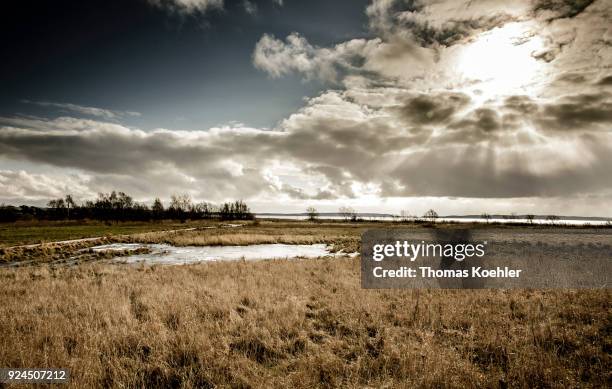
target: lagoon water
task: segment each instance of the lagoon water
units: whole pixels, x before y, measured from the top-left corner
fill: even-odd
[[[567,226],[578,225],[605,226],[611,223],[611,221],[598,219],[580,219],[562,218],[553,222],[549,220],[541,218],[537,218],[532,221],[524,218],[505,219],[503,218],[492,218],[487,220],[477,217],[438,217],[435,222],[471,223],[484,223],[517,224],[555,225],[556,226],[569,225]],[[303,215],[264,214],[262,215],[255,215],[259,219],[303,220],[307,220],[309,216]],[[365,221],[393,221],[398,222],[402,221],[402,217],[389,215],[381,216],[358,216],[359,219]],[[329,215],[319,215],[318,220],[344,220],[343,216]],[[408,218],[407,221],[414,221],[416,218]]]
[[[187,246],[181,247],[164,244],[142,244],[136,243],[122,244],[117,243],[92,247],[93,251],[115,251],[134,250],[147,247],[151,253],[130,255],[115,258],[115,260],[128,263],[167,264],[171,265],[193,263],[205,261],[238,260],[286,259],[299,258],[315,258],[333,255],[326,244],[299,245],[277,244],[264,244],[244,246]]]

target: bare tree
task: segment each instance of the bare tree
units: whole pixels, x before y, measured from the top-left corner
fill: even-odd
[[[164,207],[162,201],[158,198],[157,197],[154,201],[151,209],[156,212],[160,212],[160,213],[164,211]]]
[[[533,224],[535,216],[536,215],[530,214],[528,214],[525,216],[529,223],[532,224]]]
[[[171,201],[169,209],[180,212],[187,212],[191,207],[192,203],[191,196],[186,193],[181,194],[175,194],[171,196]]]
[[[481,217],[483,220],[484,218],[487,224],[488,224],[491,218],[491,215],[485,212],[486,213],[482,213]]]
[[[408,211],[406,210],[401,210],[400,215],[401,222],[402,221],[408,221],[410,219],[410,215]]]
[[[350,207],[346,207],[344,206],[339,208],[339,213],[341,214],[345,221],[354,220],[356,219],[356,214],[354,209]]]
[[[54,218],[59,219],[64,218],[65,215],[63,210],[66,209],[66,205],[64,200],[63,198],[59,198],[59,199],[50,200],[47,205],[54,211],[52,213]]]
[[[209,218],[213,211],[213,205],[206,202],[201,202],[199,203],[194,205],[194,211],[201,217],[205,218]]]
[[[559,217],[559,216],[554,215],[550,215],[545,218],[549,221],[550,221],[550,223],[554,225],[560,218]]]
[[[172,201],[166,210],[160,198],[155,199],[151,207],[133,200],[128,194],[118,191],[113,191],[106,193],[98,193],[96,200],[84,200],[82,204],[77,204],[71,195],[66,195],[60,198],[50,200],[47,204],[47,208],[30,207],[23,205],[18,208],[0,205],[0,220],[9,220],[38,218],[43,219],[62,220],[67,218],[103,220],[108,223],[113,220],[117,221],[124,220],[146,220],[172,218],[184,221],[188,219],[207,219],[217,217],[229,219],[252,220],[254,216],[246,203],[241,200],[226,203],[221,206],[205,203],[193,203],[189,194],[176,194],[172,196]]]
[[[56,210],[60,209],[64,209],[66,207],[65,204],[64,199],[60,198],[61,199],[50,200],[47,205],[48,205],[48,207]]]
[[[65,203],[67,211],[67,218],[70,219],[70,209],[76,208],[75,207],[76,205],[73,199],[72,195],[69,194],[65,196]]]
[[[309,206],[306,210],[307,215],[309,220],[313,221],[317,220],[317,219],[319,215],[317,209],[312,206]]]
[[[430,222],[435,223],[436,220],[439,216],[437,212],[435,210],[431,209],[430,208],[423,216],[423,218],[430,221]]]
[[[171,202],[169,208],[170,211],[183,222],[184,222],[187,217],[187,213],[192,209],[192,203],[191,196],[186,193],[181,194],[175,194],[171,196]]]
[[[163,218],[164,210],[164,206],[162,202],[159,198],[156,198],[153,203],[151,210],[155,219],[159,219]]]
[[[248,206],[243,201],[239,200],[231,203],[226,203],[222,204],[219,210],[219,214],[220,218],[224,220],[245,219],[252,219],[253,215],[250,210]]]

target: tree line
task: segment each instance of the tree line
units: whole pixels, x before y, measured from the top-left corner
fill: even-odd
[[[75,201],[71,195],[49,201],[46,207],[0,205],[0,222],[11,222],[19,220],[82,220],[86,219],[108,221],[141,221],[171,219],[184,221],[202,219],[241,220],[247,220],[255,218],[246,203],[240,200],[216,205],[205,202],[194,202],[188,194],[176,194],[171,196],[170,202],[166,207],[160,199],[156,198],[151,206],[140,202],[134,201],[132,197],[123,192],[113,191],[109,193],[99,193],[95,200],[88,200],[80,204]]]

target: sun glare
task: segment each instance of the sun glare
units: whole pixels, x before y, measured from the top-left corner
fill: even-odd
[[[477,80],[481,83],[477,86],[486,96],[516,93],[535,94],[534,84],[545,63],[535,58],[533,54],[542,50],[544,46],[541,38],[531,32],[528,27],[520,23],[511,23],[482,34],[472,42],[467,44],[458,54],[456,58],[455,70],[466,80]]]

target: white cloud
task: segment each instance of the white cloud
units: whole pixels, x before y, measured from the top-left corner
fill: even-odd
[[[196,12],[203,13],[211,9],[222,9],[224,5],[224,0],[146,0],[151,4],[160,8],[166,8],[175,11],[190,13]]]
[[[358,71],[358,67],[354,64],[374,50],[380,43],[379,39],[370,40],[356,39],[341,43],[331,48],[323,48],[312,45],[298,33],[291,33],[284,41],[280,40],[269,34],[264,34],[257,43],[253,55],[253,62],[256,67],[266,72],[271,76],[277,78],[293,72],[303,74],[310,79],[320,79],[333,82],[338,81],[339,75],[348,71]]]
[[[91,198],[96,195],[89,187],[89,177],[83,174],[57,173],[43,173],[33,174],[22,170],[16,171],[4,170],[0,170],[0,202],[19,203],[32,203],[43,205],[50,199],[62,197],[71,192],[76,198]]]
[[[251,15],[256,15],[258,10],[257,4],[248,0],[244,0],[243,3],[243,7],[245,11],[246,12]]]
[[[93,116],[108,119],[117,119],[122,117],[135,116],[141,116],[140,112],[130,111],[120,111],[80,105],[68,103],[61,103],[42,101],[38,101],[22,100],[23,103],[36,105],[44,107],[56,108],[63,112],[71,112],[89,116]]]

